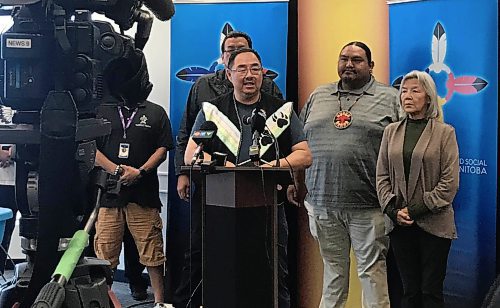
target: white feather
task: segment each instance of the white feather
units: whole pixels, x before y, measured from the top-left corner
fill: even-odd
[[[446,55],[447,47],[447,38],[446,33],[440,23],[435,26],[434,32],[440,32],[442,29],[442,33],[433,34],[432,39],[432,43],[431,47],[432,51],[431,54],[433,63],[429,66],[429,70],[438,73],[444,71],[449,74],[451,71],[448,66],[444,63]]]

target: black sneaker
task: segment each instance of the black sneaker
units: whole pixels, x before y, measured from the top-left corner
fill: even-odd
[[[130,285],[131,294],[134,300],[138,301],[142,301],[146,300],[148,296],[147,292],[147,288],[134,286],[135,285]]]

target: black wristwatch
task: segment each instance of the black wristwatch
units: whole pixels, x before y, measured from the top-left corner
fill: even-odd
[[[145,169],[141,168],[139,168],[140,173],[141,177],[143,177],[147,175],[147,171]]]

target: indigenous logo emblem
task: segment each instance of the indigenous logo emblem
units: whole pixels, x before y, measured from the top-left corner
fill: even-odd
[[[192,66],[186,67],[180,70],[175,74],[178,79],[194,83],[199,78],[204,75],[216,72],[218,67],[223,64],[222,57],[220,57],[212,62],[208,68],[200,66]],[[231,32],[235,31],[232,25],[227,21],[224,25],[220,35],[220,46],[227,35]],[[279,74],[269,69],[263,68],[263,74],[268,77],[274,80]]]
[[[344,110],[340,110],[342,111],[337,112],[333,120],[334,126],[338,129],[345,129],[349,127],[352,123],[352,115],[350,111]]]
[[[146,115],[143,115],[139,118],[140,122],[141,123],[137,123],[136,126],[139,127],[151,128],[151,126],[147,124],[148,119]]]
[[[483,90],[489,83],[485,80],[476,76],[460,76],[456,77],[452,69],[445,63],[445,59],[447,51],[447,35],[445,29],[439,21],[435,27],[433,32],[431,46],[431,53],[433,64],[432,62],[426,70],[437,82],[436,82],[438,90],[444,86],[437,81],[441,80],[438,75],[444,73],[447,80],[443,83],[446,90],[444,97],[438,96],[438,100],[441,107],[449,101],[455,93],[467,95],[473,95]],[[394,80],[392,84],[395,88],[399,89],[403,76],[400,76]]]

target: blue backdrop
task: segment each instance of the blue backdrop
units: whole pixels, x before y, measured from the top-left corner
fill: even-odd
[[[449,260],[447,277],[445,283],[445,292],[447,307],[479,307],[485,294],[495,277],[496,241],[497,155],[498,54],[497,50],[498,12],[498,2],[493,0],[435,0],[390,5],[390,74],[392,82],[412,69],[428,70],[435,79],[443,108],[444,120],[455,127],[460,151],[460,187],[454,203],[459,239],[453,242]]]
[[[220,61],[220,47],[223,35],[232,29],[248,33],[251,37],[253,42],[253,48],[257,50],[262,57],[263,67],[268,70],[267,74],[272,76],[285,96],[286,85],[287,41],[288,23],[288,3],[283,1],[271,2],[259,2],[182,4],[176,2],[176,13],[171,25],[171,62],[170,79],[171,83],[170,102],[170,118],[174,134],[177,135],[179,126],[185,107],[189,91],[194,80],[199,76],[222,68]],[[177,180],[174,174],[173,157],[169,159],[169,218],[167,236],[168,272],[169,276],[167,290],[168,298],[178,282],[178,277],[182,264],[182,257],[188,241],[189,216],[189,208],[186,203],[178,198],[176,191],[176,184]]]
[[[177,131],[192,81],[182,79],[191,67],[194,76],[213,71],[217,68],[222,68],[221,64],[216,64],[220,57],[221,34],[228,26],[236,30],[248,33],[252,38],[253,46],[261,55],[264,67],[279,74],[274,80],[283,93],[286,88],[285,84],[286,80],[287,16],[288,4],[285,2],[267,3],[185,4],[176,4],[176,17],[172,20],[171,47],[171,81],[170,114],[173,128]]]

